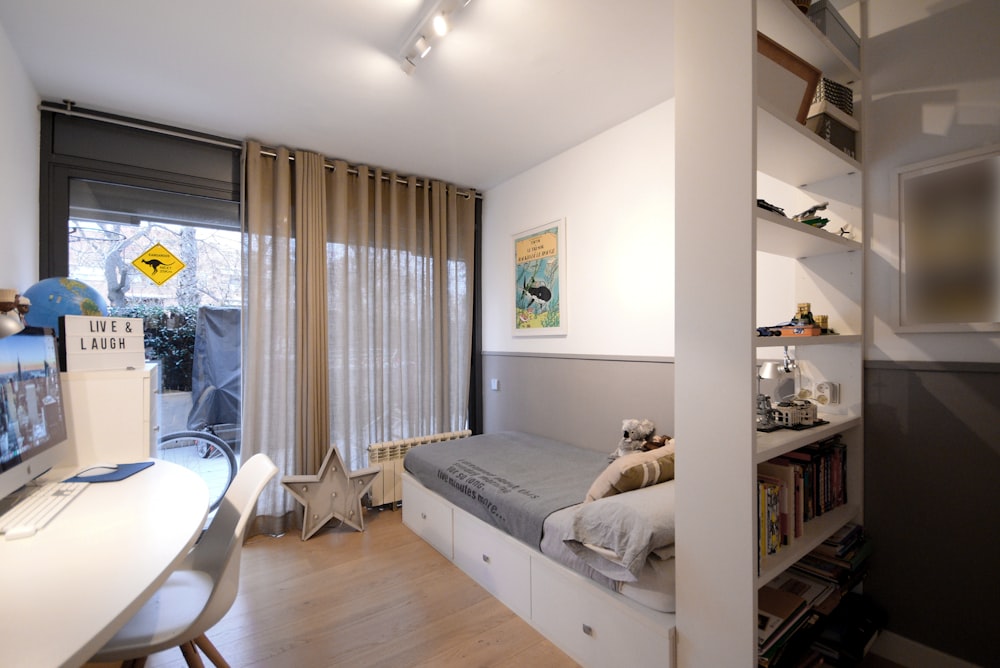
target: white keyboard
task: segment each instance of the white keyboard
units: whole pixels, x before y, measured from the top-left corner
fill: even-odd
[[[0,517],[0,532],[8,539],[30,536],[42,528],[84,490],[90,484],[83,482],[50,482],[40,486]]]

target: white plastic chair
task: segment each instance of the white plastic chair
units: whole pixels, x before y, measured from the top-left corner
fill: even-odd
[[[189,666],[198,667],[204,666],[195,647],[200,648],[216,667],[223,668],[229,666],[204,634],[230,610],[238,590],[241,552],[246,526],[254,511],[257,499],[267,483],[277,472],[277,468],[265,454],[256,454],[243,464],[225,495],[209,527],[178,568],[146,603],[90,661],[97,662],[125,661],[124,666],[143,666],[148,655],[173,647],[180,647]]]

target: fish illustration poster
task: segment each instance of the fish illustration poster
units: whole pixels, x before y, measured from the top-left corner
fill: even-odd
[[[515,263],[515,314],[514,333],[521,335],[546,335],[565,334],[565,315],[561,299],[564,295],[563,275],[565,235],[563,221],[559,221],[516,235],[514,239]]]

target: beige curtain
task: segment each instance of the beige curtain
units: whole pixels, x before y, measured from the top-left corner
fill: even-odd
[[[461,429],[467,426],[471,353],[475,220],[474,197],[438,181],[423,183],[363,167],[352,169],[338,161],[327,174],[328,228],[328,285],[331,434],[351,468],[359,468],[364,462],[368,443]]]
[[[248,142],[245,154],[246,291],[244,352],[243,457],[266,451],[284,474],[315,473],[330,442],[336,444],[352,470],[366,465],[365,448],[372,442],[461,429],[467,426],[472,327],[475,220],[474,197],[442,182],[421,182],[335,161],[332,170],[319,155],[298,151],[292,164],[286,148],[264,156],[258,143]],[[275,484],[261,496],[254,532],[279,533],[298,524],[300,510],[288,494]]]
[[[324,160],[319,155],[298,151],[293,164],[288,149],[278,149],[275,156],[264,155],[258,142],[248,142],[244,156],[245,278],[244,326],[242,460],[260,451],[269,455],[283,474],[315,473],[329,445],[329,405],[326,367],[325,220]],[[250,533],[281,533],[299,524],[296,504],[279,485],[269,485],[258,500],[258,518]]]

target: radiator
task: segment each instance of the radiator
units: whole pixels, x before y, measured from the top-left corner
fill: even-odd
[[[369,466],[381,467],[382,475],[376,478],[370,490],[371,506],[376,507],[390,504],[394,506],[402,500],[402,491],[401,476],[403,469],[403,459],[407,451],[414,447],[430,443],[459,439],[472,435],[470,430],[447,432],[425,436],[370,444],[368,450]]]

